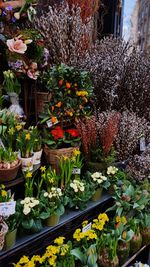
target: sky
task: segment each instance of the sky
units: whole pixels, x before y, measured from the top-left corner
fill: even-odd
[[[136,0],[123,0],[125,1],[124,6],[124,12],[123,27],[123,38],[126,40],[128,40],[130,31],[130,21],[131,15],[133,11],[135,4]]]

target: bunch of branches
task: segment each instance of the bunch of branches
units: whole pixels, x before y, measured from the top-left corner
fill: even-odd
[[[42,35],[50,54],[50,60],[52,64],[64,63],[71,66],[72,62],[77,63],[78,59],[84,56],[86,52],[89,48],[91,44],[92,33],[93,29],[93,18],[89,18],[87,24],[84,23],[81,17],[81,8],[77,6],[72,6],[71,9],[67,3],[63,3],[58,6],[53,7],[49,6],[49,10],[40,17],[36,17],[34,21],[34,26]]]
[[[96,148],[97,140],[97,136],[96,121],[96,117],[94,115],[90,117],[88,117],[84,120],[86,121],[79,120],[76,122],[76,126],[80,135],[81,139],[82,147],[84,154],[89,161],[91,158],[91,151],[95,149]]]

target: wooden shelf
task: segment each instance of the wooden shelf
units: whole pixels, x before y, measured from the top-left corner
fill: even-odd
[[[90,221],[97,217],[98,214],[105,211],[108,207],[112,206],[113,202],[113,201],[112,197],[107,194],[104,194],[100,200],[96,202],[89,201],[87,209],[83,211],[69,211],[71,210],[66,211],[64,215],[61,217],[60,222],[57,226],[53,227],[44,227],[44,229],[39,233],[32,235],[25,236],[17,240],[17,241],[14,247],[6,251],[4,251],[0,252],[0,267],[8,267],[13,262],[17,262],[22,255],[27,255],[32,256],[30,255],[36,254],[43,253],[48,245],[53,242],[54,239],[59,236],[66,236],[67,239],[71,239],[72,235],[76,228],[80,227],[82,222],[85,220],[89,220]]]
[[[2,183],[5,185],[6,189],[13,187],[20,184],[24,182],[24,177],[19,177],[15,178],[15,179],[10,181],[6,183]]]

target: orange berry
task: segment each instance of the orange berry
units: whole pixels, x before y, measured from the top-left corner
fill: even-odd
[[[58,84],[59,82],[59,86],[62,86],[63,84],[63,80],[61,80],[63,79],[59,80]]]
[[[56,107],[60,108],[62,105],[61,101],[57,103],[56,106]]]
[[[66,84],[66,88],[69,89],[71,88],[71,84],[67,82]]]
[[[51,120],[52,123],[56,123],[57,122],[57,118],[56,117],[52,117]]]

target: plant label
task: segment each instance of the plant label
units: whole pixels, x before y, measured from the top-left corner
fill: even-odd
[[[9,201],[11,202],[6,202],[0,203],[0,216],[7,217],[15,213],[16,203],[16,201]]]
[[[146,151],[145,150],[146,148],[145,137],[141,137],[140,140],[140,152]]]
[[[84,228],[83,226],[82,231],[83,233],[89,230],[91,230],[92,223],[87,224]]]
[[[77,168],[73,168],[72,173],[73,174],[79,174],[80,176],[81,172],[81,169]]]

